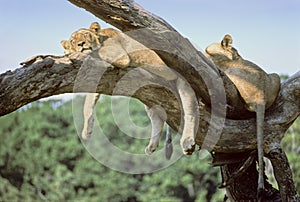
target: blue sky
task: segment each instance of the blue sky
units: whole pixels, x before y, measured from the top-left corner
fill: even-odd
[[[220,41],[226,32],[233,36],[235,46],[243,57],[254,62],[267,71],[290,75],[300,70],[300,0],[253,0],[249,1],[233,0],[221,1],[205,0],[137,0],[144,8],[165,19],[183,35],[191,40],[197,48],[203,51],[209,44]],[[6,1],[2,0],[0,5],[0,40],[2,47],[0,58],[0,72],[19,67],[19,63],[30,56],[41,54],[63,55],[63,49],[60,44],[61,39],[68,39],[71,33],[81,27],[88,27],[91,22],[99,21],[104,28],[110,26],[83,9],[78,8],[65,0],[12,0]]]

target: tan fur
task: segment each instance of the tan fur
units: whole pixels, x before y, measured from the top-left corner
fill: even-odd
[[[99,34],[100,38],[100,42],[103,43],[106,39],[116,37],[120,34],[120,32],[112,28],[104,28],[106,29],[101,29]]]
[[[166,67],[165,63],[161,59],[155,52],[147,48],[143,45],[125,34],[111,28],[107,28],[100,31],[100,37],[105,40],[102,42],[102,46],[98,53],[101,58],[117,67],[122,69],[130,67],[140,67],[156,75],[168,80],[173,80],[177,79],[177,75],[173,71]]]
[[[257,124],[257,142],[258,158],[259,168],[258,191],[258,201],[262,200],[261,196],[263,195],[264,187],[264,183],[263,174],[264,176],[263,149],[264,145],[263,140],[263,132],[264,116],[265,110],[271,106],[277,97],[280,87],[280,77],[276,74],[268,74],[255,64],[247,60],[245,60],[239,55],[237,50],[232,45],[232,37],[229,35],[225,35],[221,43],[215,43],[206,48],[206,53],[208,57],[212,59],[216,66],[228,76],[235,85],[244,101],[246,107],[249,111],[256,112]]]

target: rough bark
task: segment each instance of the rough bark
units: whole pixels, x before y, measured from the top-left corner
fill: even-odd
[[[197,144],[214,152],[223,154],[240,153],[256,150],[256,123],[253,114],[245,109],[235,87],[225,75],[220,74],[214,65],[200,52],[194,48],[188,40],[183,38],[179,33],[162,19],[144,10],[132,1],[126,0],[106,0],[102,1],[92,0],[70,0],[73,4],[84,8],[98,17],[124,31],[133,38],[156,52],[170,68],[174,69],[190,83],[200,101],[200,120],[196,140]],[[41,98],[64,93],[91,92],[98,92],[103,94],[132,96],[140,100],[148,106],[159,105],[165,109],[168,116],[167,122],[173,129],[181,131],[181,107],[169,84],[139,68],[119,69],[97,58],[80,53],[76,53],[68,56],[40,56],[25,62],[23,67],[0,75],[0,116],[7,114],[29,103]],[[282,84],[280,92],[276,101],[266,112],[265,125],[265,153],[272,161],[283,201],[296,200],[296,191],[293,183],[289,166],[284,154],[280,148],[280,144],[285,132],[300,114],[300,71]],[[222,109],[226,106],[226,120],[222,123]],[[226,103],[222,103],[222,89],[226,95]],[[222,83],[222,87],[214,85],[216,83]],[[97,79],[89,79],[101,77],[100,83]],[[162,86],[170,87],[168,90]]]
[[[168,115],[168,123],[175,129],[180,130],[181,116],[181,108],[175,95],[169,90],[161,86],[168,86],[168,83],[162,84],[161,79],[145,72],[143,69],[128,68],[129,69],[118,69],[107,63],[98,59],[93,58],[82,53],[76,53],[71,55],[58,57],[52,56],[40,56],[41,60],[13,71],[9,71],[0,75],[0,115],[5,115],[29,103],[45,97],[64,93],[89,92],[95,92],[94,86],[97,86],[96,91],[102,94],[132,96],[140,100],[147,105],[151,106],[156,105],[160,105],[165,108]],[[226,119],[221,136],[215,145],[207,141],[205,145],[202,144],[209,128],[216,131],[219,127],[217,121],[211,120],[210,107],[201,105],[200,110],[201,115],[200,120],[201,127],[199,128],[197,136],[197,143],[216,152],[227,153],[237,153],[256,149],[255,118],[244,119],[240,120]],[[270,151],[274,148],[278,147],[284,133],[293,122],[299,115],[300,81],[300,72],[282,84],[282,88],[276,102],[266,114],[265,125],[265,137],[266,151]],[[100,81],[86,78],[93,78],[98,74]],[[143,86],[146,82],[153,85]],[[83,59],[88,65],[82,65]],[[131,72],[129,76],[123,77],[129,72]],[[199,86],[199,88],[205,88],[205,86]],[[154,85],[159,82],[161,85]],[[122,83],[118,82],[122,78]],[[116,85],[119,87],[116,91]]]
[[[256,194],[258,173],[256,169],[256,165],[255,161],[251,163],[251,164],[238,179],[238,180],[232,182],[227,188],[227,196],[231,201],[248,202],[252,202],[256,201]],[[273,188],[266,179],[267,179],[266,175],[265,178],[264,176],[265,182],[264,182],[266,190],[269,190],[265,193],[264,200],[266,202],[282,202],[281,197],[279,191]],[[236,163],[228,164],[221,167],[221,171],[223,180],[229,180],[231,177],[232,173],[233,173],[241,167],[244,162],[238,162]],[[240,183],[242,182],[247,182],[245,183]]]

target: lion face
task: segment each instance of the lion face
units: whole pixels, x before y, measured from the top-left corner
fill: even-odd
[[[78,30],[73,33],[68,41],[64,40],[61,43],[65,50],[65,54],[67,54],[75,52],[88,52],[92,50],[94,50],[100,47],[100,43],[98,38],[91,30],[82,28]]]

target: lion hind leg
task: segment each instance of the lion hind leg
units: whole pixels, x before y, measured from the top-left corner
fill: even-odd
[[[159,144],[160,139],[161,139],[163,127],[167,116],[163,108],[159,106],[155,106],[151,108],[150,108],[145,105],[145,108],[149,118],[150,118],[152,129],[151,134],[150,141],[148,145],[145,149],[145,153],[148,155],[151,155],[157,148]]]
[[[183,152],[186,155],[190,155],[194,152],[195,148],[195,138],[196,132],[198,125],[198,105],[195,93],[191,87],[187,82],[180,78],[178,78],[177,83],[177,87],[178,91],[181,101],[183,110],[184,118],[184,123],[182,135],[180,142]]]

